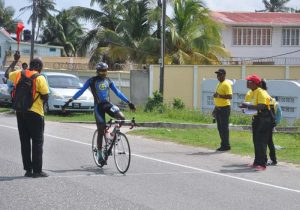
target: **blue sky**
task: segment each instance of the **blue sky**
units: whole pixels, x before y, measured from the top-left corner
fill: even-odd
[[[264,5],[261,0],[204,0],[204,1],[209,8],[210,10],[221,11],[252,11],[264,9]],[[15,8],[15,17],[19,16],[18,18],[22,20],[25,24],[25,28],[30,29],[30,25],[26,24],[29,17],[29,12],[26,12],[22,14],[19,11],[19,9],[30,4],[27,0],[5,0],[5,6],[11,6]],[[82,6],[89,7],[90,5],[90,0],[56,0],[57,10],[67,9],[72,6]],[[290,0],[290,1],[287,5],[287,6],[295,8],[300,9],[300,0]],[[172,10],[169,10],[169,14],[170,12]]]

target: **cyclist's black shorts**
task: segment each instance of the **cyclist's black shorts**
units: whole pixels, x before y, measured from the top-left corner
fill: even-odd
[[[99,124],[104,124],[106,122],[105,119],[105,113],[106,113],[110,116],[114,118],[118,117],[117,116],[117,112],[118,114],[120,111],[119,107],[109,102],[102,102],[104,103],[96,104],[95,107],[95,115],[96,123]]]

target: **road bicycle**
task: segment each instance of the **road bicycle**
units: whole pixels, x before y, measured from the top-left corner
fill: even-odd
[[[102,146],[101,150],[104,158],[104,162],[100,163],[98,162],[97,155],[98,148],[97,144],[98,130],[95,131],[93,136],[92,143],[92,150],[93,158],[97,166],[101,168],[106,164],[109,156],[114,156],[114,162],[118,171],[123,174],[125,174],[129,168],[131,159],[131,154],[130,145],[127,136],[121,132],[120,128],[124,125],[129,125],[131,130],[136,125],[134,117],[132,120],[114,120],[110,119],[106,124],[105,132],[103,138]],[[110,129],[113,125],[112,131],[110,133]]]

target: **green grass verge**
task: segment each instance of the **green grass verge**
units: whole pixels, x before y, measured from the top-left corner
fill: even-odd
[[[170,141],[182,144],[196,146],[204,147],[212,149],[219,147],[220,142],[220,138],[218,134],[217,129],[206,129],[202,128],[198,129],[181,129],[159,128],[154,129],[139,129],[131,131],[130,130],[130,134],[139,135],[148,137],[164,141]],[[274,133],[273,137],[275,145],[279,145],[285,149],[280,150],[276,150],[277,157],[279,162],[282,161],[298,164],[300,164],[300,134],[290,134]],[[234,131],[230,130],[230,141],[232,148],[231,153],[242,155],[248,155],[253,157],[254,152],[252,140],[252,133],[249,131]]]
[[[158,122],[181,123],[212,123],[212,118],[210,114],[204,114],[200,112],[196,111],[182,110],[167,110],[163,113],[157,112],[145,112],[141,109],[133,113],[129,111],[122,111],[128,120],[135,116],[136,122]],[[73,121],[92,122],[94,121],[94,117],[93,113],[69,113],[64,115],[60,114],[49,114],[45,116],[47,120],[65,122]],[[251,124],[251,117],[246,115],[241,115],[234,112],[231,116],[231,123],[241,125],[247,125]],[[107,119],[110,119],[110,116],[106,116]]]
[[[5,112],[11,111],[10,110],[10,108],[4,107],[0,107],[0,113]]]

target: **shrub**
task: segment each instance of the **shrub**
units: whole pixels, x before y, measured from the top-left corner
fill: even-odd
[[[145,107],[144,111],[147,112],[151,112],[155,110],[156,110],[160,111],[159,110],[163,112],[163,111],[165,108],[163,104],[163,96],[157,91],[156,90],[153,94],[153,97],[148,97],[148,100],[145,106]]]
[[[179,98],[174,98],[173,101],[172,105],[174,110],[175,109],[181,110],[185,108],[185,105],[183,101]]]

